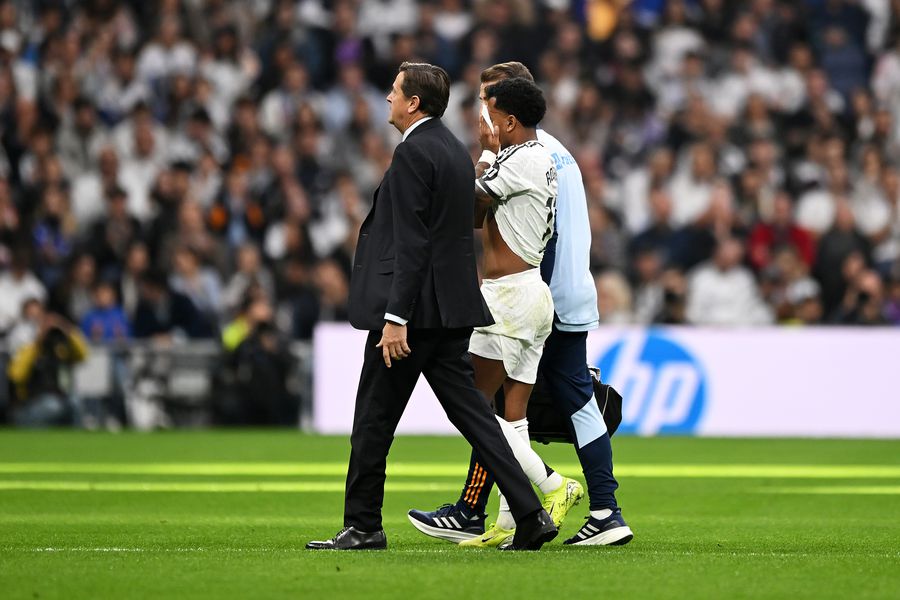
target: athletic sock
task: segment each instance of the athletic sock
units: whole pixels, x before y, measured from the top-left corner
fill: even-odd
[[[493,476],[483,468],[478,453],[473,450],[471,454],[469,468],[465,484],[456,505],[468,515],[485,515],[487,505],[494,482]]]
[[[497,524],[500,528],[507,529],[514,529],[516,525],[514,518],[504,495],[501,492],[500,497],[500,503]]]
[[[498,416],[497,418],[506,439],[516,458],[529,480],[545,494],[558,488],[562,483],[561,477],[554,473],[559,478],[554,487],[549,487],[548,480],[554,479],[547,475],[545,466],[542,460],[532,448],[527,436],[527,419],[514,422],[521,427],[524,422],[524,439],[513,424]]]
[[[607,509],[590,510],[590,516],[594,518],[599,520],[603,520],[611,516],[613,511],[607,508]]]
[[[532,479],[533,483],[538,486],[542,494],[546,494],[556,490],[563,484],[563,477],[541,461],[544,472],[544,480],[541,482],[537,482]],[[520,420],[510,422],[530,450],[531,447],[528,431],[528,421],[526,417]]]

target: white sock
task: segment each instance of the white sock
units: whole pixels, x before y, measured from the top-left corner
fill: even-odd
[[[500,495],[500,501],[499,512],[497,521],[497,525],[501,528],[509,530],[516,527],[515,521],[505,497],[501,492]]]
[[[509,422],[501,418],[497,417],[506,438],[516,458],[526,475],[533,484],[539,488],[542,494],[546,494],[559,488],[563,482],[562,476],[555,472],[548,476],[543,461],[531,446],[528,436],[528,425],[527,418],[513,422]]]
[[[605,519],[612,515],[613,510],[606,508],[608,509],[590,510],[590,516],[596,519],[601,520]]]
[[[559,488],[563,484],[563,479],[561,475],[551,469],[551,474],[546,476],[546,467],[544,471],[546,478],[542,483],[536,483],[543,494],[546,494]],[[531,445],[528,429],[528,421],[527,417],[510,423],[516,430],[530,449]]]

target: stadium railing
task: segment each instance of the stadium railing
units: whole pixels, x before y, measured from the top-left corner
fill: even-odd
[[[219,344],[211,340],[162,344],[151,341],[130,341],[126,343],[90,344],[87,359],[74,367],[71,395],[81,404],[101,399],[119,396],[124,404],[125,426],[146,429],[162,427],[198,427],[214,425],[213,408],[216,395],[227,391],[228,382],[221,379],[224,352]],[[296,402],[298,428],[307,432],[312,427],[312,346],[310,342],[292,341],[288,347],[292,363],[285,383],[291,402]],[[7,370],[11,355],[5,340],[0,340],[0,424],[5,409],[12,405],[12,393]]]

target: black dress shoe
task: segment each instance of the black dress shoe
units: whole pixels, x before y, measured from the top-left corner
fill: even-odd
[[[543,544],[555,538],[558,534],[558,530],[545,510],[541,508],[516,522],[516,532],[512,543],[499,549],[503,550],[539,550]]]
[[[339,532],[332,539],[324,541],[312,541],[306,544],[306,549],[317,550],[382,550],[387,548],[386,536],[383,530],[371,533],[363,532],[353,527],[346,527]]]

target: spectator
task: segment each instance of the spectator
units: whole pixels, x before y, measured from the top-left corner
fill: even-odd
[[[296,118],[299,107],[305,104],[312,105],[317,108],[324,104],[317,93],[309,89],[309,80],[307,70],[299,63],[292,63],[285,70],[278,88],[272,91],[264,98],[260,107],[260,119],[263,128],[269,136],[285,142],[290,131],[289,124]]]
[[[72,212],[78,224],[85,228],[104,216],[104,198],[107,190],[119,187],[120,183],[118,156],[114,147],[110,145],[105,145],[98,151],[96,167],[79,171],[73,180],[72,192],[71,196]]]
[[[151,101],[151,89],[144,80],[137,77],[136,64],[136,56],[133,50],[127,48],[117,47],[113,52],[112,59],[112,72],[106,75],[97,92],[97,106],[102,120],[111,125],[117,124],[129,114],[140,103],[145,103]]]
[[[64,189],[57,187],[49,187],[43,192],[41,207],[32,231],[35,255],[39,277],[49,287],[54,287],[62,277],[64,265],[73,248],[76,222],[69,208],[69,199]]]
[[[201,264],[198,253],[187,246],[182,246],[175,251],[173,263],[173,273],[170,279],[170,287],[174,292],[182,294],[187,297],[209,322],[217,323],[224,312],[220,277],[214,270]]]
[[[318,293],[318,321],[347,321],[349,317],[348,307],[349,297],[349,282],[347,277],[336,261],[328,259],[318,264],[314,272],[313,281]]]
[[[200,70],[213,84],[216,95],[225,107],[229,109],[237,98],[246,92],[259,73],[260,66],[254,51],[241,45],[236,27],[232,25],[225,25],[213,33],[213,56],[201,62]]]
[[[611,211],[601,205],[594,203],[589,208],[589,220],[592,238],[590,262],[592,270],[614,269],[622,272],[626,266],[626,240],[615,217]]]
[[[261,242],[267,226],[267,216],[259,201],[250,194],[248,175],[244,169],[235,165],[227,175],[225,184],[209,212],[209,222],[211,230],[227,241],[230,246],[238,247],[247,242]]]
[[[828,183],[826,187],[812,190],[800,197],[797,208],[796,217],[797,225],[820,237],[827,232],[835,222],[837,208],[839,204],[845,203],[850,193],[848,170],[844,164],[838,163],[828,167],[827,177]]]
[[[663,272],[661,279],[661,284],[663,292],[663,306],[652,322],[666,325],[687,324],[687,302],[688,282],[683,273],[677,269],[669,269]]]
[[[385,94],[401,60],[434,60],[451,70],[453,92],[444,120],[470,146],[476,140],[478,75],[486,63],[522,59],[546,88],[549,108],[542,126],[572,148],[583,174],[591,208],[593,274],[614,271],[629,278],[603,277],[611,296],[630,292],[639,322],[683,322],[691,299],[683,272],[709,259],[720,240],[733,236],[747,247],[754,285],[776,322],[816,322],[816,294],[828,322],[868,268],[880,276],[886,304],[893,288],[887,283],[900,261],[900,186],[895,157],[900,156],[900,44],[886,2],[694,2],[603,3],[575,19],[562,3],[437,1],[242,2],[222,0],[213,3],[162,3],[157,10],[117,1],[101,20],[87,3],[3,11],[0,85],[0,266],[19,261],[15,275],[0,274],[0,330],[7,330],[19,319],[23,300],[47,296],[26,274],[35,273],[53,290],[52,309],[79,314],[87,308],[92,280],[120,277],[122,310],[136,316],[141,278],[148,269],[172,269],[177,249],[187,246],[229,286],[217,316],[233,311],[249,288],[265,287],[278,320],[293,336],[308,339],[318,319],[342,318],[344,289],[351,269],[356,234],[400,137],[385,122]],[[704,272],[743,280],[741,267]],[[90,279],[87,275],[85,252],[98,264]],[[86,276],[76,285],[65,273]],[[24,245],[31,256],[14,259]]]
[[[622,325],[631,323],[633,319],[631,308],[632,299],[630,290],[626,280],[621,274],[615,271],[607,271],[594,278],[597,291],[599,315],[602,323]]]
[[[836,215],[833,227],[819,241],[819,252],[813,272],[822,284],[823,300],[827,314],[832,312],[843,295],[845,282],[855,277],[855,267],[853,277],[848,277],[845,271],[847,259],[854,254],[857,258],[852,262],[866,264],[869,260],[869,245],[865,237],[856,231],[852,210],[846,202],[841,202],[836,209]]]
[[[128,320],[121,306],[117,301],[115,287],[108,281],[100,280],[94,285],[92,298],[93,302],[92,307],[82,318],[80,327],[84,335],[93,342],[117,342],[127,340],[132,336]]]
[[[141,118],[131,129],[133,137],[130,154],[123,164],[117,180],[126,193],[128,202],[127,207],[129,214],[144,224],[153,216],[153,207],[151,201],[151,191],[154,183],[164,165],[165,149],[158,133],[150,122]]]
[[[11,355],[15,355],[20,348],[35,341],[37,338],[46,315],[46,309],[42,301],[36,298],[30,298],[23,303],[21,316],[9,332],[7,336],[8,351]]]
[[[65,273],[58,285],[53,288],[50,295],[49,305],[52,310],[63,315],[74,323],[79,323],[92,304],[92,289],[97,279],[97,265],[92,255],[88,253],[77,253],[67,263]]]
[[[238,347],[250,334],[258,323],[270,321],[274,315],[270,304],[264,294],[248,290],[247,294],[242,298],[239,309],[234,319],[223,328],[221,338],[222,347],[228,353],[234,352]]]
[[[678,170],[673,178],[671,186],[671,192],[673,203],[673,223],[677,226],[682,226],[694,223],[702,217],[709,208],[711,195],[716,173],[716,163],[712,148],[706,144],[698,143],[690,148],[687,157],[686,164]]]
[[[787,287],[786,298],[790,305],[790,316],[783,321],[785,324],[798,325],[810,325],[820,323],[824,315],[819,286],[813,279],[806,278],[795,282]]]
[[[158,88],[164,82],[166,77],[179,73],[193,73],[197,60],[195,47],[181,36],[181,28],[179,20],[175,15],[167,14],[160,21],[156,37],[139,54],[137,66],[138,77],[149,84],[154,88]]]
[[[9,379],[15,387],[16,400],[12,412],[13,423],[20,426],[35,427],[76,424],[78,419],[78,409],[71,385],[73,366],[87,357],[87,344],[77,329],[64,319],[55,314],[48,314],[43,317],[40,329],[34,341],[26,344],[17,350],[8,367]]]
[[[286,322],[292,337],[296,339],[307,340],[311,339],[316,320],[318,316],[318,304],[317,295],[312,283],[312,278],[308,264],[301,258],[297,256],[291,256],[282,265],[277,279],[279,303],[277,307],[278,314],[282,316],[280,320]]]
[[[263,265],[259,248],[250,242],[238,248],[236,271],[227,284],[223,293],[225,308],[229,311],[235,311],[239,306],[252,286],[258,286],[268,299],[275,298],[275,291],[274,280],[268,269]]]
[[[128,213],[128,201],[126,191],[118,186],[105,190],[106,209],[105,216],[96,220],[90,228],[86,245],[95,259],[100,272],[107,275],[118,276],[120,269],[124,265],[129,247],[134,240],[141,237],[142,229],[139,221]]]
[[[651,324],[662,311],[664,298],[664,291],[660,280],[663,268],[663,262],[661,252],[651,246],[645,246],[634,252],[632,265],[635,282],[634,314],[635,322],[641,324]]]
[[[869,270],[864,270],[851,280],[842,302],[832,314],[831,319],[832,323],[847,325],[880,325],[886,323],[883,312],[885,299],[883,282],[876,272]]]
[[[175,251],[182,247],[187,247],[197,254],[198,260],[204,264],[213,265],[218,272],[225,272],[228,264],[226,247],[211,233],[204,219],[202,208],[195,202],[191,200],[179,202],[177,217],[177,229],[159,231],[163,242],[155,253],[159,265],[169,266],[173,264]],[[157,226],[161,229],[167,220],[160,220]]]
[[[123,309],[129,320],[133,319],[139,302],[140,292],[140,281],[150,265],[150,258],[146,244],[139,240],[131,243],[127,250],[120,279],[120,286]]]
[[[645,251],[653,251],[658,253],[663,264],[668,264],[672,257],[676,233],[671,224],[672,203],[670,195],[662,188],[650,189],[650,219],[647,228],[641,231],[631,239],[629,250],[632,256],[636,256]]]
[[[298,416],[296,403],[288,392],[287,383],[293,361],[283,337],[274,326],[271,307],[265,298],[260,297],[253,300],[247,310],[247,335],[226,358],[226,363],[234,378],[233,394],[227,398],[232,401],[227,404],[220,401],[217,407],[218,419],[223,423],[250,425],[277,425],[286,426],[296,424]]]
[[[149,270],[142,276],[140,284],[140,300],[135,311],[133,326],[134,335],[138,338],[151,338],[163,341],[170,341],[185,337],[193,339],[213,337],[214,327],[187,296],[171,290],[165,273],[155,270]]]
[[[845,98],[849,99],[852,92],[865,86],[867,82],[868,68],[867,61],[863,51],[848,35],[844,28],[839,26],[831,26],[826,29],[823,36],[824,46],[821,59],[823,67],[834,87]]]
[[[6,179],[0,177],[0,261],[8,260],[12,248],[15,244],[19,235],[21,221],[19,215],[19,210],[14,200],[9,183]]]
[[[0,273],[0,332],[7,332],[19,317],[25,302],[30,299],[36,299],[43,303],[47,297],[47,292],[45,287],[29,268],[30,260],[30,252],[22,247],[13,250],[8,268]]]
[[[741,264],[743,249],[740,241],[733,238],[726,238],[719,241],[712,260],[699,266],[690,274],[687,292],[687,320],[693,324],[712,325],[754,325],[771,323],[772,318],[770,312],[761,299],[757,285],[750,271]]]
[[[633,236],[645,230],[653,224],[652,193],[666,193],[674,167],[673,153],[667,148],[658,148],[650,156],[647,165],[635,168],[627,175],[622,184],[621,197],[617,204],[625,218],[625,226]],[[671,214],[671,208],[667,211]]]
[[[756,271],[761,271],[770,265],[775,250],[782,246],[789,246],[794,247],[806,264],[811,267],[815,257],[815,244],[810,234],[795,224],[793,217],[793,207],[790,198],[786,192],[782,190],[777,193],[774,199],[773,214],[769,222],[760,221],[750,233],[748,254],[750,263]]]

